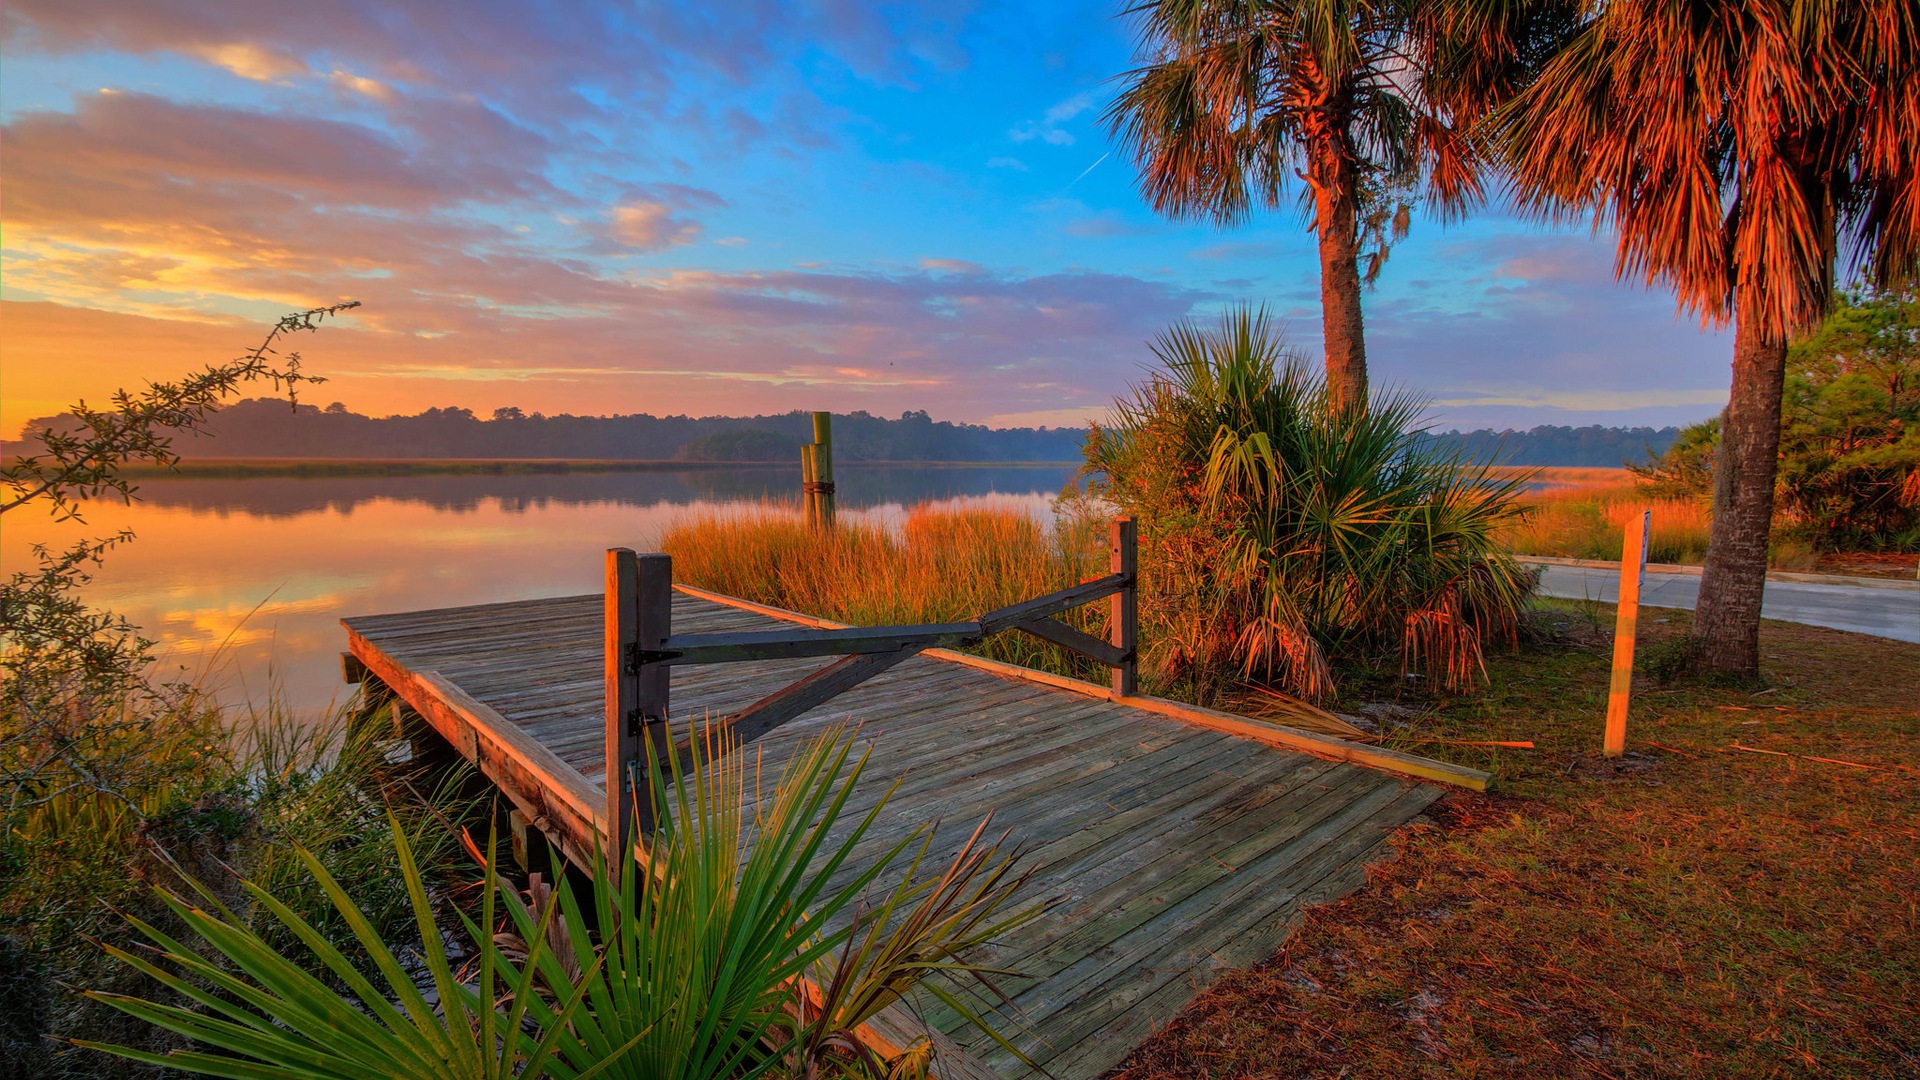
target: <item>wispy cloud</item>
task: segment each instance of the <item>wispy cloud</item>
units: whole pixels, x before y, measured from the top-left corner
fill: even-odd
[[[1038,140],[1050,145],[1061,146],[1073,145],[1076,141],[1075,134],[1061,127],[1093,107],[1094,103],[1093,93],[1089,91],[1074,95],[1048,108],[1039,120],[1023,122],[1008,131],[1008,138],[1017,143],[1026,143]]]

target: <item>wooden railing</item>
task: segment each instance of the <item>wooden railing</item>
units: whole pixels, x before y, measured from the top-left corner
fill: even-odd
[[[728,633],[674,635],[671,628],[672,564],[670,556],[610,548],[606,563],[604,657],[606,688],[607,824],[616,850],[632,850],[634,822],[650,834],[659,812],[651,797],[653,773],[676,751],[668,730],[670,668],[681,665],[830,656],[843,657],[723,720],[739,745],[751,741],[928,648],[964,648],[1000,632],[1021,631],[1090,658],[1112,669],[1112,691],[1125,696],[1135,693],[1137,633],[1137,550],[1135,521],[1122,517],[1111,524],[1109,574],[1080,584],[984,614],[969,622],[823,630],[804,628]],[[1110,636],[1104,641],[1053,618],[1062,612],[1103,599],[1111,599]]]

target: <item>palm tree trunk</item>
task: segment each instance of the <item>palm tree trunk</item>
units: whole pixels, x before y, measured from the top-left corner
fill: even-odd
[[[1335,403],[1367,402],[1367,381],[1355,198],[1351,183],[1343,191],[1332,193],[1319,215],[1319,248],[1326,374],[1330,393]]]
[[[1691,634],[1702,670],[1754,678],[1759,676],[1758,631],[1766,575],[1780,432],[1780,418],[1787,350],[1785,337],[1764,334],[1746,315],[1745,297],[1737,306],[1732,387],[1716,458],[1711,532]]]

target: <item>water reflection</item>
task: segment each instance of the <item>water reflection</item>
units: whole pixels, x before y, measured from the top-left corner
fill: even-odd
[[[59,545],[132,527],[139,539],[112,554],[87,591],[88,599],[126,615],[159,642],[169,668],[216,685],[227,700],[259,699],[277,687],[297,708],[320,708],[342,692],[337,655],[344,645],[341,616],[595,592],[605,547],[652,548],[665,524],[688,512],[790,496],[798,486],[798,469],[738,467],[674,472],[384,477],[171,478],[144,482],[137,505],[90,504],[85,525],[57,524],[33,513],[10,513],[0,543],[0,561],[8,572],[26,565],[29,544]],[[839,482],[842,511],[854,517],[896,518],[907,505],[929,500],[1005,505],[1043,516],[1072,472],[1070,467],[842,467]]]

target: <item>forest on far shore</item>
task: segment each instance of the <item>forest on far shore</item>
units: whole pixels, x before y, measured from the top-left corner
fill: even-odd
[[[463,407],[433,408],[417,414],[374,417],[353,412],[343,404],[290,406],[284,399],[256,398],[222,407],[206,433],[182,435],[177,449],[187,458],[460,459],[549,459],[795,462],[800,444],[812,441],[811,413],[737,417],[544,415],[505,407],[484,418]],[[933,420],[925,411],[909,411],[894,420],[859,411],[834,416],[834,453],[837,461],[1058,462],[1080,461],[1085,428],[998,428]],[[1525,431],[1434,432],[1428,438],[1458,445],[1472,458],[1517,465],[1615,467],[1664,452],[1679,434],[1676,428],[1592,426],[1541,426]],[[21,441],[5,443],[6,453],[33,453],[39,444],[31,432],[74,424],[70,416],[30,420]]]

